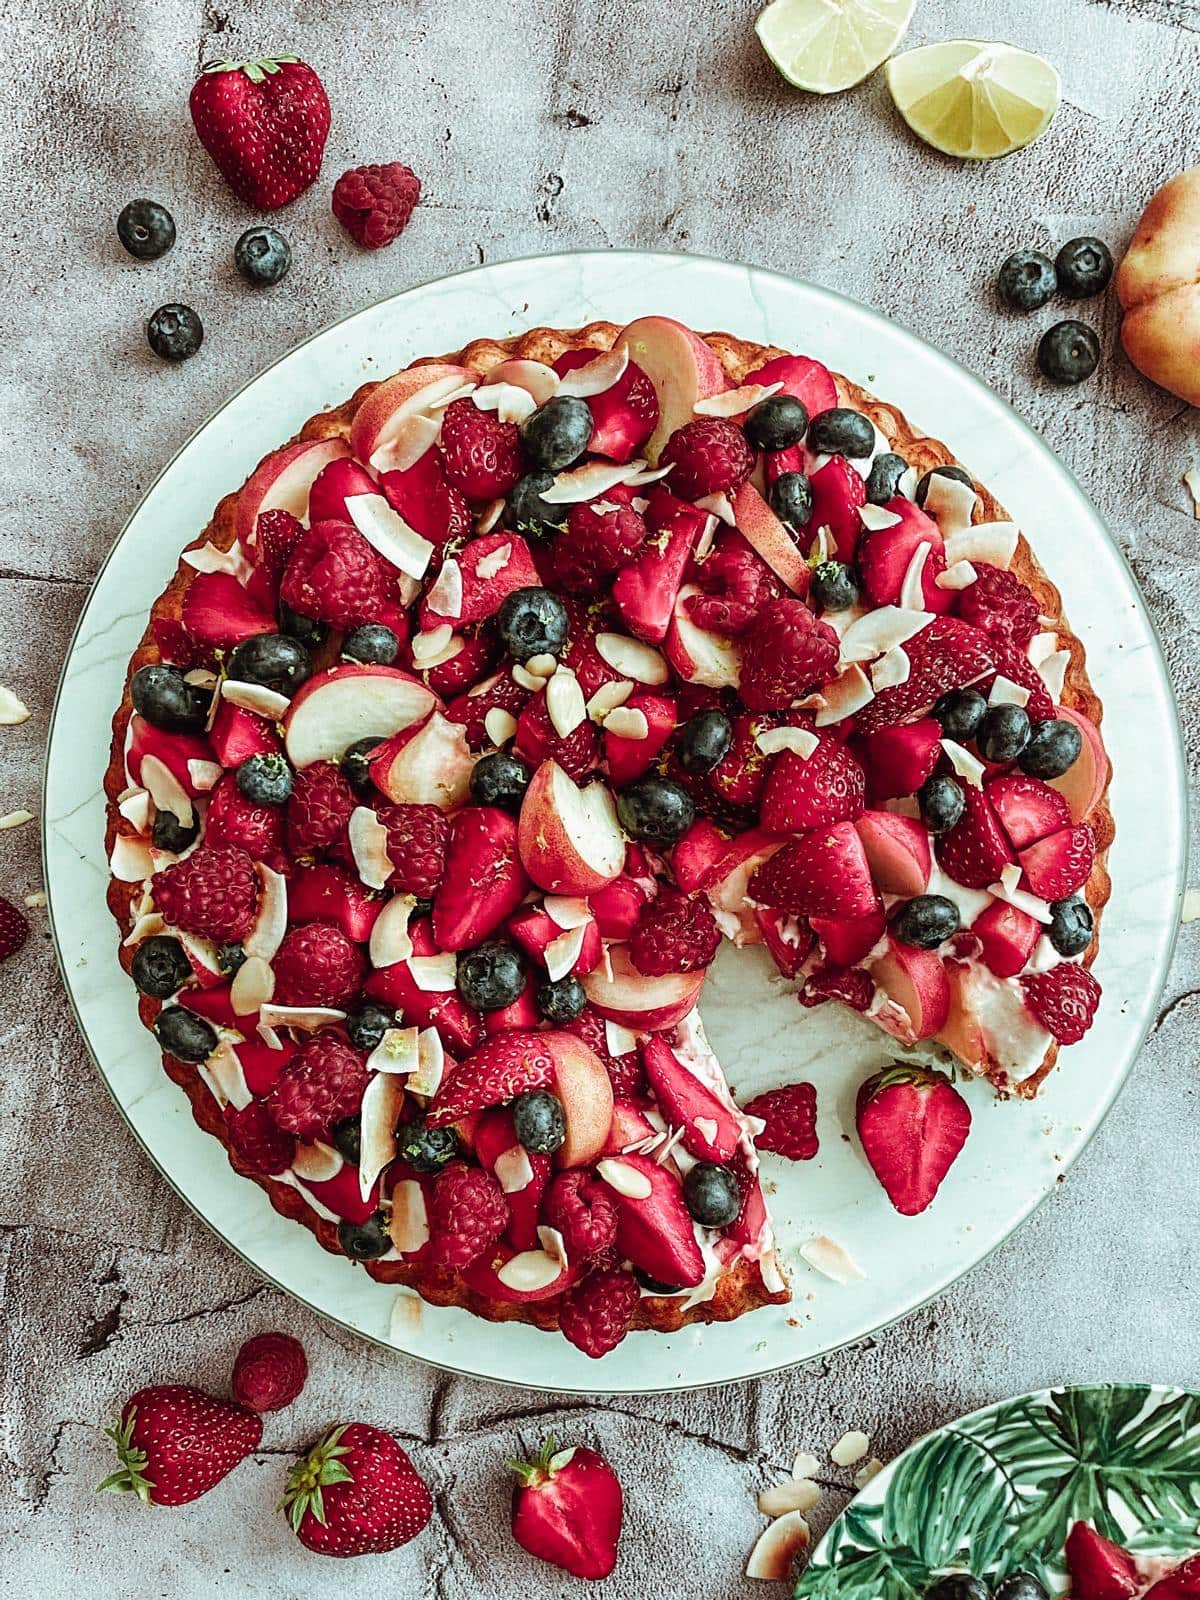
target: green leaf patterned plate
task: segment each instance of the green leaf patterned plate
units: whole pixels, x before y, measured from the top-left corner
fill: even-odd
[[[1200,1548],[1200,1394],[1151,1385],[1105,1384],[1040,1391],[986,1407],[915,1442],[862,1490],[822,1538],[795,1591],[798,1600],[919,1600],[935,1575],[963,1568],[992,1583],[1021,1568],[1035,1573],[1055,1595],[1067,1588],[1062,1549],[1071,1525],[1081,1519],[1140,1556],[1181,1557]]]

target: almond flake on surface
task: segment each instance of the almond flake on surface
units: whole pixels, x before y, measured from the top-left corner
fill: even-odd
[[[899,524],[902,519],[898,514],[890,511],[884,507],[869,502],[859,507],[859,515],[863,527],[870,531],[878,531]]]
[[[797,1559],[808,1549],[811,1538],[809,1527],[801,1512],[791,1511],[775,1519],[760,1536],[753,1548],[744,1575],[753,1580],[780,1582],[790,1581]]]
[[[743,415],[765,399],[775,394],[783,387],[782,381],[767,385],[749,384],[720,392],[697,401],[693,409],[695,415],[722,418],[729,418]]]
[[[19,809],[0,816],[0,830],[9,830],[23,825],[33,819],[34,814],[27,810]]]
[[[284,718],[291,703],[287,697],[263,685],[253,684],[227,678],[220,685],[220,698],[274,722]]]
[[[476,564],[476,575],[480,580],[489,581],[499,575],[509,564],[512,554],[512,542],[499,546]]]
[[[952,740],[942,739],[940,743],[944,753],[950,761],[957,775],[975,788],[982,789],[986,768],[984,764],[962,745]]]
[[[639,709],[626,706],[620,706],[613,709],[606,718],[604,725],[606,731],[618,737],[634,741],[643,741],[649,734],[649,725],[645,713]]]
[[[1188,489],[1193,503],[1193,514],[1196,519],[1200,519],[1200,469],[1192,468],[1184,473],[1182,481]]]
[[[822,691],[823,705],[817,710],[814,721],[818,728],[834,724],[856,713],[872,701],[876,695],[867,676],[860,666],[852,665]]]
[[[935,586],[946,590],[961,591],[977,581],[978,573],[969,560],[958,560],[935,577]]]
[[[567,1252],[563,1235],[558,1229],[545,1225],[539,1225],[537,1230],[539,1241],[544,1251],[559,1263],[562,1268],[566,1268],[568,1264]]]
[[[347,514],[355,527],[373,548],[388,562],[413,578],[421,579],[427,569],[434,546],[407,523],[394,509],[382,495],[377,494],[347,495],[345,502]]]
[[[598,355],[594,359],[575,368],[559,379],[557,394],[583,398],[602,393],[613,387],[624,375],[629,363],[628,348],[621,347]]]
[[[987,698],[988,706],[1005,705],[1013,705],[1024,708],[1030,699],[1030,691],[1022,686],[1015,683],[1001,674],[997,674]]]
[[[945,540],[945,554],[948,567],[960,561],[989,564],[1008,569],[1016,552],[1019,534],[1016,524],[1009,522],[995,522],[976,525],[953,534]]]
[[[489,740],[495,747],[500,748],[511,740],[517,732],[517,721],[510,712],[499,706],[493,706],[486,714],[484,720],[484,730]]]
[[[901,646],[895,646],[877,659],[870,665],[870,677],[873,689],[878,693],[887,688],[899,686],[907,681],[910,675],[911,665],[910,658]]]
[[[852,1480],[856,1490],[861,1490],[883,1470],[884,1462],[877,1457],[871,1457],[854,1475]]]
[[[23,901],[24,905],[30,909],[38,909],[45,908],[47,904],[47,896],[45,890],[38,890],[25,895]]]
[[[763,1515],[776,1518],[792,1511],[804,1512],[813,1508],[821,1498],[822,1492],[819,1486],[808,1477],[794,1478],[763,1490],[758,1496],[757,1507]]]
[[[1182,899],[1180,920],[1182,924],[1188,924],[1194,921],[1200,920],[1200,889],[1190,888],[1185,891]]]
[[[864,1272],[844,1248],[826,1236],[816,1236],[800,1247],[799,1253],[808,1264],[831,1280],[844,1286],[854,1281],[865,1278]]]
[[[461,567],[455,558],[449,556],[444,562],[437,576],[426,592],[425,598],[428,608],[438,615],[455,620],[461,617],[463,598],[463,583]]]
[[[859,662],[871,660],[906,642],[933,621],[933,613],[920,609],[889,605],[875,609],[856,619],[842,636],[840,651],[842,662]]]
[[[849,1467],[862,1460],[867,1454],[869,1447],[869,1437],[863,1432],[856,1430],[847,1430],[830,1450],[830,1459],[839,1467]]]
[[[792,1469],[792,1476],[797,1479],[807,1479],[815,1477],[820,1468],[820,1463],[817,1457],[808,1452],[799,1452],[794,1459]]]
[[[559,737],[565,739],[587,720],[586,705],[582,689],[576,676],[571,670],[560,665],[546,684],[546,707],[549,718]]]
[[[649,685],[665,684],[669,676],[669,668],[663,655],[652,646],[626,635],[607,632],[598,632],[594,641],[596,649],[606,664],[626,678]]]
[[[811,730],[797,727],[778,727],[765,729],[756,734],[755,745],[761,753],[768,756],[786,750],[804,759],[809,759],[819,746],[820,740]]]
[[[642,1172],[626,1163],[614,1158],[606,1158],[598,1162],[596,1168],[597,1175],[618,1193],[630,1199],[648,1199],[653,1191],[650,1179]]]

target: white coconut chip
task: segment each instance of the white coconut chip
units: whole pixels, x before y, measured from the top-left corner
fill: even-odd
[[[587,702],[588,714],[591,720],[603,724],[610,712],[626,702],[634,691],[635,685],[631,680],[609,680],[601,685]]]
[[[426,671],[443,664],[457,656],[465,646],[466,641],[462,635],[452,634],[445,641],[440,649],[430,655],[420,663],[420,669]]]
[[[255,713],[272,722],[277,722],[285,716],[290,706],[288,697],[265,686],[226,678],[220,685],[220,698],[248,711]]]
[[[516,385],[501,381],[475,388],[471,397],[476,407],[482,411],[495,412],[501,422],[519,424],[531,416],[539,407],[533,395],[526,389]]]
[[[435,546],[407,524],[381,494],[348,495],[345,500],[346,511],[352,523],[372,547],[391,564],[415,579],[423,578]]]
[[[118,812],[140,835],[149,832],[151,820],[151,801],[147,790],[135,787],[127,791],[124,796],[118,803]]]
[[[696,561],[701,562],[708,556],[714,544],[717,530],[720,525],[720,521],[715,514],[709,513],[705,525],[698,538],[693,554]]]
[[[245,556],[239,541],[234,540],[227,551],[221,549],[209,541],[200,547],[183,551],[181,561],[199,573],[223,573],[231,575],[243,586],[247,584],[254,571],[253,565]]]
[[[496,577],[509,565],[512,555],[512,544],[510,542],[500,546],[478,561],[475,568],[476,577],[484,581],[489,581]]]
[[[385,1030],[379,1042],[369,1054],[366,1064],[369,1071],[406,1077],[417,1069],[419,1058],[419,1031],[416,1025],[404,1027],[390,1027]]]
[[[973,487],[957,479],[935,471],[929,476],[924,511],[936,520],[945,539],[970,527],[978,497]]]
[[[373,924],[369,938],[368,951],[372,966],[377,970],[389,967],[409,959],[413,953],[413,946],[409,931],[409,922],[416,904],[415,897],[410,894],[397,894],[386,903]]]
[[[863,709],[875,697],[875,693],[865,673],[859,665],[852,665],[822,691],[823,705],[816,713],[814,720],[816,727],[821,728],[839,722]]]
[[[945,540],[945,554],[948,566],[963,561],[988,564],[1007,569],[1015,554],[1020,533],[1015,523],[1008,522],[996,522],[976,525],[953,534]]]
[[[830,1450],[830,1459],[839,1467],[848,1467],[856,1464],[866,1456],[869,1448],[869,1436],[858,1430],[847,1430]]]
[[[552,1257],[564,1269],[569,1265],[565,1241],[562,1234],[558,1229],[545,1225],[539,1225],[537,1230],[539,1241],[545,1253]]]
[[[863,527],[870,531],[878,531],[899,524],[902,519],[897,513],[889,511],[884,507],[869,502],[859,507],[859,515]]]
[[[361,1104],[360,1123],[359,1189],[362,1199],[366,1201],[378,1176],[396,1157],[396,1125],[403,1107],[405,1091],[403,1082],[395,1074],[377,1073],[369,1079]]]
[[[590,501],[629,481],[647,463],[638,461],[627,464],[618,464],[596,460],[577,468],[567,470],[556,475],[550,487],[543,491],[541,498],[549,505],[567,505]]]
[[[987,698],[988,706],[1005,705],[1026,706],[1030,698],[1030,690],[1013,682],[1001,674],[997,674]]]
[[[1005,901],[1040,923],[1048,925],[1053,921],[1050,905],[1043,899],[1021,888],[1022,869],[1016,862],[1009,862],[1001,869],[1000,881],[990,887],[989,892],[998,898]]]
[[[626,706],[619,706],[608,714],[604,723],[605,731],[618,737],[633,741],[641,741],[648,737],[649,731],[648,719],[642,710]]]
[[[259,1032],[265,1029],[290,1028],[305,1032],[313,1032],[345,1020],[346,1013],[341,1009],[329,1007],[284,1006],[270,1003],[261,1006],[259,1014]]]
[[[368,464],[375,472],[406,471],[418,462],[435,443],[440,432],[441,419],[415,409],[399,423],[391,434],[373,453]],[[452,379],[442,379],[437,382],[443,386],[447,404],[453,396],[454,389],[458,387]],[[432,399],[427,404],[431,410],[438,403]],[[438,385],[429,385],[431,391]]]
[[[562,896],[547,894],[543,900],[543,908],[552,921],[561,929],[566,930],[584,926],[594,919],[587,898],[575,896]]]
[[[1200,919],[1200,889],[1190,888],[1184,892],[1181,904],[1180,922],[1185,925]]]
[[[736,526],[736,515],[727,494],[718,492],[697,499],[694,503],[698,508],[716,517],[718,521],[729,526]]]
[[[922,542],[915,547],[911,556],[903,578],[899,595],[899,606],[903,609],[918,612],[924,610],[924,589],[923,576],[932,546],[927,542]]]
[[[416,1070],[409,1075],[407,1086],[410,1093],[428,1098],[432,1097],[440,1086],[445,1070],[445,1050],[440,1036],[435,1028],[427,1027],[418,1032],[418,1058]]]
[[[270,963],[278,950],[286,933],[288,897],[287,880],[279,873],[259,861],[255,866],[260,882],[260,893],[255,918],[243,942],[243,946],[248,956],[256,956]]]
[[[156,867],[149,843],[129,835],[117,834],[110,855],[110,870],[113,877],[122,882],[139,882],[152,876]]]
[[[240,1061],[232,1044],[227,1041],[221,1041],[203,1064],[207,1070],[206,1079],[211,1089],[215,1084],[219,1103],[223,1106],[228,1105],[239,1111],[250,1103],[253,1097],[247,1084]]]
[[[438,624],[430,629],[417,633],[412,639],[411,652],[414,665],[420,668],[427,667],[440,657],[453,638],[453,629],[449,621]]]
[[[345,1164],[344,1159],[336,1149],[318,1140],[307,1144],[303,1143],[297,1144],[291,1164],[291,1169],[296,1176],[310,1183],[328,1182],[337,1175]]]
[[[663,655],[652,646],[623,634],[600,632],[595,637],[594,643],[597,651],[606,664],[625,678],[649,685],[665,684],[669,676],[669,667]]]
[[[132,925],[129,933],[122,942],[124,947],[133,947],[148,938],[162,934],[167,926],[164,918],[158,912],[150,911],[138,915]]]
[[[978,573],[970,561],[959,559],[935,577],[935,585],[943,590],[961,591],[977,581]]]
[[[869,661],[908,641],[933,621],[933,614],[923,609],[889,605],[868,612],[854,621],[842,636],[840,651],[842,662]]]
[[[521,1192],[533,1182],[535,1176],[528,1153],[522,1145],[518,1144],[500,1153],[493,1162],[493,1173],[502,1191],[507,1194]]]
[[[673,469],[673,463],[654,469],[648,467],[645,461],[636,461],[629,464],[629,474],[625,481],[628,487],[641,487],[663,480]]]
[[[372,808],[360,805],[350,814],[348,833],[352,854],[360,879],[368,888],[382,890],[386,885],[393,869],[387,848],[387,831]]]
[[[620,1195],[632,1199],[648,1199],[653,1191],[651,1180],[642,1172],[626,1163],[614,1158],[607,1158],[598,1162],[596,1169],[597,1175]]]
[[[235,1014],[240,1017],[250,1016],[260,1011],[262,1006],[272,1000],[275,987],[275,975],[269,963],[260,956],[248,955],[233,977],[229,994],[230,1005]]]
[[[573,969],[579,957],[586,934],[586,926],[578,926],[564,931],[548,943],[542,953],[550,979],[555,982],[567,976]]]
[[[546,709],[550,720],[559,737],[565,739],[587,720],[586,702],[577,677],[569,668],[560,665],[546,684]]]
[[[813,1508],[822,1497],[822,1489],[810,1478],[804,1477],[794,1478],[766,1489],[758,1495],[757,1504],[760,1513],[774,1519],[793,1511],[805,1512]]]
[[[745,1570],[746,1577],[755,1580],[778,1582],[790,1581],[796,1561],[809,1547],[811,1540],[810,1528],[800,1511],[791,1511],[773,1520],[759,1537],[752,1551]]]
[[[1061,650],[1053,653],[1040,663],[1037,669],[1055,705],[1060,702],[1065,681],[1066,672],[1070,661],[1070,651]]]
[[[445,952],[434,955],[412,956],[408,961],[408,969],[418,989],[424,992],[437,993],[452,991],[456,986],[456,972],[457,958],[454,952]]]
[[[510,712],[499,706],[493,706],[486,714],[484,720],[484,730],[491,744],[498,749],[504,746],[515,736],[518,726],[517,720]]]
[[[764,729],[757,734],[755,740],[756,747],[764,755],[771,756],[786,750],[804,759],[809,759],[819,746],[820,740],[810,729],[786,726]]]
[[[1043,631],[1034,635],[1027,648],[1027,658],[1036,669],[1057,650],[1058,642],[1058,635],[1054,632]]]
[[[596,356],[593,360],[579,366],[560,378],[557,394],[585,398],[605,392],[616,384],[623,377],[629,362],[628,348],[622,347]]]
[[[182,827],[188,828],[192,825],[194,813],[191,799],[173,772],[157,757],[148,754],[143,757],[141,764],[141,778],[158,811],[168,813],[176,817]]]
[[[956,774],[973,787],[982,789],[986,768],[984,764],[962,745],[949,739],[942,739],[940,743],[943,751],[951,763]]]
[[[223,774],[223,769],[218,763],[200,759],[189,759],[187,765],[190,784],[199,793],[208,793],[216,786]]]
[[[825,1236],[816,1236],[800,1247],[800,1255],[810,1266],[838,1284],[845,1285],[865,1277],[861,1268],[843,1247]]]
[[[749,384],[720,392],[697,401],[693,409],[696,416],[728,418],[743,415],[765,399],[775,394],[783,387],[782,381],[767,385]]]
[[[402,1254],[411,1254],[420,1249],[428,1242],[430,1235],[426,1200],[420,1183],[414,1179],[404,1179],[394,1185],[391,1195],[391,1212],[388,1230],[394,1246]],[[397,1314],[403,1305],[407,1314],[407,1302],[415,1301],[415,1317],[419,1318],[422,1302],[419,1296],[398,1296],[393,1312],[392,1327],[394,1335],[397,1324]]]
[[[818,564],[829,560],[834,547],[832,531],[828,525],[820,525],[817,531],[809,551],[809,558],[810,564]]]
[[[441,616],[456,620],[461,617],[463,598],[463,583],[461,565],[452,557],[448,557],[444,562],[437,576],[426,592],[425,599],[429,609]]]
[[[611,1055],[618,1056],[630,1053],[637,1047],[638,1035],[632,1030],[610,1019],[605,1019],[605,1031],[606,1047]]]
[[[870,677],[873,689],[878,693],[887,688],[899,686],[909,679],[911,668],[911,662],[908,655],[901,646],[894,646],[870,665]]]

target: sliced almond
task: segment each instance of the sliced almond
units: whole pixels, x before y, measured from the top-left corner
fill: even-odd
[[[41,909],[47,907],[47,895],[43,889],[26,894],[23,898],[23,904],[30,909]]]
[[[545,680],[529,671],[523,663],[514,662],[511,669],[511,674],[514,681],[533,694],[539,693],[545,686]]]
[[[539,1240],[544,1251],[559,1263],[564,1270],[568,1265],[568,1261],[565,1241],[562,1234],[558,1229],[545,1225],[539,1225],[537,1231]]]
[[[745,1570],[746,1576],[751,1579],[784,1583],[791,1578],[796,1561],[809,1548],[811,1537],[807,1522],[799,1511],[792,1511],[775,1519],[760,1536],[755,1545]]]
[[[216,786],[223,774],[223,768],[218,763],[200,759],[189,759],[187,763],[189,779],[194,789],[199,793],[208,793]]]
[[[441,656],[454,637],[451,622],[444,622],[413,636],[411,643],[411,652],[414,665],[422,669],[434,664]]]
[[[863,1271],[844,1248],[826,1236],[817,1236],[800,1247],[800,1255],[810,1266],[835,1282],[845,1285],[865,1277]]]
[[[634,741],[641,741],[648,737],[649,731],[648,719],[642,710],[623,705],[613,709],[607,716],[604,722],[605,731],[619,737]]]
[[[606,681],[599,687],[587,702],[588,715],[594,721],[602,724],[612,710],[623,704],[633,694],[635,685],[627,679]]]
[[[862,1460],[867,1454],[869,1447],[869,1436],[858,1430],[847,1430],[830,1450],[830,1459],[838,1466],[849,1467]]]
[[[498,1270],[497,1277],[507,1287],[518,1292],[530,1293],[546,1288],[561,1276],[563,1269],[560,1262],[543,1250],[526,1250],[515,1255]]]
[[[0,816],[0,831],[6,831],[22,826],[33,819],[34,814],[27,810],[19,809]]]
[[[616,1192],[630,1199],[646,1199],[653,1193],[652,1181],[642,1172],[617,1158],[606,1158],[597,1163],[596,1172]]]
[[[820,1463],[817,1457],[808,1452],[799,1452],[793,1460],[792,1476],[797,1479],[806,1479],[813,1478],[820,1469]]]
[[[595,636],[595,647],[606,664],[626,678],[648,685],[658,685],[666,682],[669,676],[669,667],[661,653],[652,646],[622,634],[602,632]]]
[[[9,689],[0,684],[0,726],[16,726],[28,720],[31,714],[29,710],[19,698]]]
[[[546,708],[551,722],[560,738],[567,738],[588,719],[584,696],[578,680],[573,672],[560,665],[546,685]]]
[[[415,1290],[401,1289],[395,1296],[389,1321],[389,1341],[401,1347],[406,1347],[408,1340],[418,1331],[423,1319],[425,1302]],[[397,1249],[403,1248],[397,1244]]]
[[[501,706],[492,706],[484,717],[484,729],[491,744],[500,749],[516,735],[518,725],[516,718]]]
[[[237,1016],[246,1017],[259,1012],[263,1004],[267,1003],[274,997],[275,977],[272,967],[261,956],[249,955],[234,975],[230,989],[230,1005]]]
[[[822,1492],[819,1486],[808,1477],[793,1478],[783,1483],[772,1486],[760,1493],[757,1501],[758,1509],[762,1514],[774,1518],[792,1511],[808,1512],[820,1500]]]

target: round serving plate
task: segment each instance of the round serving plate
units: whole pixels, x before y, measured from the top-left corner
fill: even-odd
[[[223,1239],[261,1272],[311,1307],[368,1337],[458,1372],[563,1392],[653,1392],[742,1379],[795,1364],[867,1335],[933,1297],[998,1245],[1037,1205],[1084,1145],[1117,1094],[1151,1021],[1173,945],[1184,878],[1184,767],[1176,712],[1155,631],[1120,552],[1074,480],[1018,415],[961,367],[895,324],[830,291],[755,268],[663,254],[612,251],[548,256],[476,269],[393,296],[315,335],[238,392],[181,450],[147,493],[105,562],[76,629],[51,725],[43,826],[51,920],[67,985],[85,1040],[126,1119],[166,1178]],[[456,1310],[416,1305],[318,1246],[307,1230],[277,1216],[258,1187],[236,1175],[163,1071],[153,1038],[137,1021],[134,991],[114,958],[115,931],[105,905],[104,812],[99,782],[109,757],[109,723],[149,607],[173,573],[180,544],[205,525],[217,500],[315,412],[348,396],[362,381],[483,336],[506,337],[540,324],[571,328],[601,317],[622,323],[652,312],[812,354],[901,408],[915,425],[942,439],[999,498],[1042,554],[1088,652],[1088,669],[1105,706],[1104,730],[1116,771],[1110,795],[1117,825],[1098,976],[1113,979],[1093,1029],[1049,1079],[1037,1104],[995,1101],[985,1083],[968,1085],[975,1128],[935,1204],[916,1220],[896,1215],[844,1129],[852,1124],[855,1085],[889,1054],[872,1026],[834,1006],[803,1012],[758,951],[722,952],[700,1008],[732,1083],[742,1096],[791,1078],[808,1077],[819,1087],[821,1154],[808,1164],[765,1159],[783,1255],[797,1303],[673,1335],[634,1334],[601,1362],[590,1361],[563,1339],[514,1323],[491,1325]],[[864,1277],[840,1286],[808,1267],[798,1250],[815,1235],[830,1236],[856,1258]],[[1138,818],[1152,785],[1156,820],[1152,840]]]
[[[1160,1561],[1169,1568],[1200,1549],[1200,1394],[1162,1386],[1111,1383],[1043,1390],[987,1406],[916,1441],[870,1481],[826,1531],[795,1589],[797,1600],[919,1600],[935,1576],[963,1569],[990,1584],[1015,1571],[1030,1571],[1057,1597],[1068,1588],[1062,1547],[1073,1524],[1080,1520],[1124,1546],[1153,1572]]]

